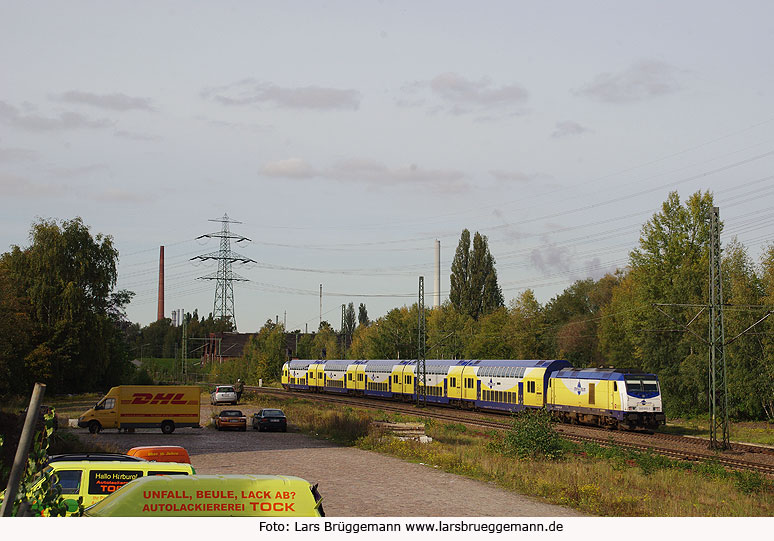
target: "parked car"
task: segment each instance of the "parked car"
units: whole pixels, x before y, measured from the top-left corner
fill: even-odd
[[[229,385],[217,385],[211,394],[211,404],[214,405],[225,403],[236,405],[238,400],[236,392],[233,386]]]
[[[126,454],[133,457],[139,457],[148,461],[186,463],[190,464],[190,457],[187,451],[182,446],[141,446],[131,448]]]
[[[67,515],[78,513],[80,497],[83,506],[88,507],[116,491],[129,482],[139,477],[156,476],[193,475],[195,471],[191,464],[184,464],[168,462],[152,462],[133,456],[104,453],[74,453],[65,455],[56,455],[49,458],[49,462],[30,489],[28,495],[33,495],[54,473],[67,507]],[[42,514],[37,501],[32,501],[32,513],[36,515]],[[0,493],[1,503],[5,493]]]
[[[277,475],[230,475],[159,476],[136,479],[94,505],[85,510],[84,516],[101,517],[185,517],[198,516],[305,517],[325,517],[318,486],[298,477]]]
[[[38,422],[45,426],[45,415],[53,415],[53,427],[56,431],[59,428],[58,423],[58,419],[56,415],[55,408],[49,405],[40,405],[39,409]],[[19,412],[26,415],[28,408],[25,408]]]
[[[215,420],[215,425],[218,430],[229,429],[237,429],[245,432],[247,423],[245,415],[239,410],[222,410]]]
[[[286,433],[287,429],[287,420],[285,415],[282,410],[276,409],[263,409],[253,415],[252,423],[253,429],[257,429],[262,431],[267,430],[280,430]]]

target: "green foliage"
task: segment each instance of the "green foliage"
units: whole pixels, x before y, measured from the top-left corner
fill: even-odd
[[[52,435],[54,431],[55,413],[53,409],[44,416],[43,425],[34,435],[28,457],[27,465],[23,474],[13,503],[12,516],[46,515],[51,516],[64,516],[68,510],[68,506],[61,494],[61,488],[55,475],[42,473],[48,458],[48,451]],[[81,498],[79,498],[77,515],[81,515],[83,510]],[[42,481],[36,488],[35,486],[40,479],[42,474],[44,476]]]
[[[342,329],[342,333],[347,337],[347,343],[351,342],[352,338],[356,325],[356,317],[355,312],[354,305],[351,301],[345,308],[343,316],[344,316],[343,320],[344,326]]]
[[[370,323],[368,315],[366,306],[364,303],[360,303],[358,310],[358,325],[367,327]]]
[[[550,413],[545,410],[529,411],[525,410],[517,413],[513,416],[511,428],[500,441],[492,443],[492,449],[505,455],[521,458],[543,458],[554,460],[562,457],[566,446],[564,441],[553,428],[553,423]]]
[[[505,305],[501,289],[498,284],[494,258],[489,251],[487,237],[475,232],[471,251],[470,233],[466,228],[462,232],[451,268],[449,299],[452,305],[460,312],[468,315],[476,320],[482,315],[487,314]]]
[[[733,474],[735,487],[741,492],[747,494],[770,492],[774,488],[774,484],[759,473],[755,472],[739,471],[734,471]]]
[[[257,384],[259,379],[266,381],[276,381],[280,379],[282,366],[287,359],[284,325],[267,320],[263,327],[259,330],[258,334],[251,337],[245,347],[242,358],[237,370],[228,381],[235,381],[239,377],[251,384]],[[235,364],[231,362],[225,364]]]
[[[111,237],[98,234],[94,238],[79,217],[59,224],[54,221],[41,220],[33,225],[30,233],[31,245],[25,249],[14,245],[10,252],[0,255],[0,328],[4,337],[0,346],[0,377],[0,386],[0,394],[15,393],[30,388],[35,381],[45,382],[51,392],[69,392],[108,386],[118,382],[128,369],[126,350],[123,340],[123,328],[128,326],[122,310],[133,294],[126,291],[112,292],[116,283],[118,254]]]

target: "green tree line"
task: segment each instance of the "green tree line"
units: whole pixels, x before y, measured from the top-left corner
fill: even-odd
[[[696,192],[683,202],[674,191],[644,226],[637,246],[631,250],[627,267],[598,279],[578,280],[543,305],[528,288],[505,304],[486,236],[463,230],[452,266],[450,299],[438,309],[426,309],[426,358],[456,359],[566,359],[578,367],[610,366],[655,372],[660,378],[669,416],[706,412],[708,392],[708,326],[709,212],[714,203],[711,193]],[[172,357],[180,346],[182,329],[165,319],[143,327],[127,322],[123,311],[132,293],[115,290],[117,253],[109,236],[91,235],[80,219],[61,222],[40,221],[32,226],[29,248],[14,247],[0,256],[0,394],[26,392],[35,380],[46,382],[55,393],[94,390],[124,381],[132,375],[128,359],[149,356]],[[723,245],[722,260],[729,409],[736,419],[774,419],[774,317],[766,317],[774,303],[774,243],[766,248],[760,261],[752,261],[744,246],[732,238]],[[417,358],[418,305],[398,307],[371,321],[363,304],[359,306],[356,325],[354,304],[345,305],[343,333],[324,321],[314,335],[291,331],[269,320],[249,342],[240,361],[210,367],[213,377],[228,382],[240,377],[251,383],[276,380],[288,355],[288,340],[295,336],[294,350],[299,358],[410,359]],[[228,323],[194,313],[186,315],[188,337],[206,337],[212,332],[232,330]],[[189,345],[190,356],[198,356],[195,342]]]
[[[708,410],[708,321],[707,316],[709,253],[709,212],[714,203],[710,193],[696,192],[683,203],[675,191],[643,227],[638,245],[630,253],[628,267],[598,279],[578,280],[545,304],[538,302],[532,290],[523,291],[505,307],[485,237],[475,234],[472,250],[469,231],[463,230],[452,268],[450,299],[438,309],[426,310],[426,357],[453,359],[566,359],[577,367],[603,367],[630,368],[656,373],[660,378],[668,415],[700,414]],[[774,419],[774,317],[761,320],[774,305],[774,244],[765,250],[761,262],[753,263],[743,246],[734,239],[725,245],[722,259],[725,320],[727,375],[730,413],[737,419]],[[297,352],[299,358],[320,359],[324,347],[328,358],[369,359],[415,359],[419,334],[417,304],[393,309],[373,322],[363,318],[355,330],[346,329],[347,341],[337,340],[335,331],[327,324]],[[277,377],[287,354],[279,337],[271,352],[262,348],[270,342],[257,340],[244,357],[254,375],[269,379]],[[261,333],[285,332],[268,321]]]

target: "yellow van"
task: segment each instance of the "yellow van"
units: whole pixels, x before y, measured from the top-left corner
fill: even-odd
[[[298,477],[274,475],[193,475],[185,477],[145,477],[132,481],[118,491],[85,510],[84,516],[109,517],[215,517],[238,516],[263,517],[324,517],[321,498],[316,486]]]
[[[78,426],[82,428],[88,428],[91,433],[99,433],[102,429],[113,428],[121,430],[129,430],[137,428],[160,428],[163,433],[170,434],[178,427],[199,427],[200,415],[200,388],[195,386],[137,386],[125,385],[111,388],[109,392],[93,407],[79,417]]]
[[[78,498],[81,497],[84,508],[93,505],[131,481],[140,477],[155,476],[192,475],[196,472],[190,464],[163,462],[153,462],[125,455],[97,454],[61,455],[52,457],[43,472],[43,476],[33,487],[33,491],[43,483],[46,474],[57,474],[58,482],[62,489],[62,494],[68,506],[68,516],[78,511]],[[35,501],[31,507],[35,509]]]

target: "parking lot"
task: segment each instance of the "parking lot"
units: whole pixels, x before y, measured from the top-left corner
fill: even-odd
[[[211,427],[198,429],[179,429],[169,436],[157,430],[138,430],[134,433],[119,433],[113,429],[92,435],[85,429],[73,429],[80,437],[114,444],[123,452],[134,446],[151,445],[180,445],[187,449],[198,474],[280,474],[297,476],[319,485],[326,514],[339,517],[372,516],[412,517],[417,516],[581,516],[576,511],[540,502],[534,499],[503,490],[493,485],[442,472],[430,466],[405,462],[394,458],[353,448],[342,447],[295,432],[290,418],[288,432],[260,432],[251,428],[250,419],[256,408],[236,406],[248,415],[248,431],[218,431]],[[208,422],[212,407],[202,406],[202,423]]]

